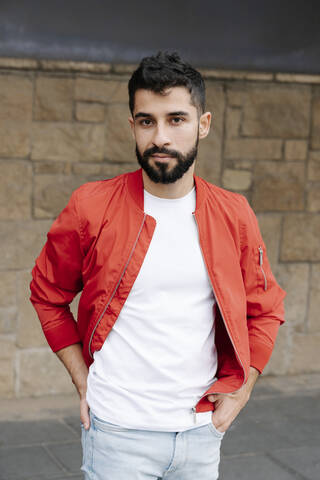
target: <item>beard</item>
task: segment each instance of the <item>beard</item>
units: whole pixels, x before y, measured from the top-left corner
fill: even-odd
[[[187,172],[194,162],[198,152],[199,134],[198,132],[195,144],[184,156],[181,152],[164,148],[158,148],[157,146],[147,149],[141,156],[136,143],[136,155],[139,164],[153,182],[166,184],[173,183],[182,177]],[[169,161],[165,163],[154,161],[155,167],[149,163],[150,156],[158,153],[165,154],[176,159],[176,164],[172,168]]]

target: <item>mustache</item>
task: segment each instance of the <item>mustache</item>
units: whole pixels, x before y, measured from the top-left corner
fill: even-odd
[[[156,146],[155,146],[145,150],[145,152],[143,154],[143,158],[147,159],[150,156],[158,153],[159,154],[164,154],[174,158],[180,158],[180,152],[173,150],[166,149],[165,147],[160,148]]]

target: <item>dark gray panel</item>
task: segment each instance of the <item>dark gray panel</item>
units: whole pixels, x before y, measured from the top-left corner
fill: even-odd
[[[315,0],[307,1],[276,1],[203,0],[199,2],[187,0],[138,1],[122,0],[117,1],[99,0],[86,1],[82,0],[58,0],[46,2],[40,0],[16,1],[0,1],[0,56],[51,58],[130,63],[139,61],[142,56],[154,53],[159,49],[177,50],[187,59],[197,66],[275,70],[320,73],[320,2]]]

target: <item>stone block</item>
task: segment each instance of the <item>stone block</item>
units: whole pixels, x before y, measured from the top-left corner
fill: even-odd
[[[86,177],[77,175],[61,175],[35,175],[34,194],[34,214],[36,218],[51,218],[57,216],[67,204],[71,194],[76,188],[90,180],[95,180],[99,177]]]
[[[257,216],[261,233],[265,244],[267,249],[267,255],[271,266],[274,271],[277,264],[278,264],[281,234],[281,217],[279,214],[267,213],[261,213],[257,215]]]
[[[128,82],[126,81],[118,81],[115,89],[108,103],[112,102],[113,103],[122,103],[126,105],[128,105],[129,101],[128,88]]]
[[[281,261],[308,261],[315,262],[320,261],[320,250],[319,246],[320,230],[320,219],[319,215],[308,213],[289,214],[285,216],[283,230],[283,236],[281,248]]]
[[[32,278],[31,271],[18,272],[18,310],[17,333],[16,343],[19,348],[26,348],[47,346],[47,342],[42,330],[37,314],[30,301],[30,288],[29,286]]]
[[[32,178],[32,168],[29,162],[12,160],[0,160],[0,169],[1,173],[0,180],[0,220],[17,220],[30,218],[31,214],[31,200]]]
[[[9,272],[2,271],[0,278],[0,334],[10,334],[15,333],[15,331],[17,312],[16,273],[8,271]]]
[[[234,159],[257,160],[280,160],[282,156],[282,141],[277,139],[263,139],[257,138],[253,139],[249,138],[242,138],[238,139],[226,139],[225,154],[226,159]]]
[[[0,334],[13,334],[16,332],[17,312],[17,308],[16,306],[13,306],[9,307],[0,307]]]
[[[307,323],[308,332],[320,332],[320,314],[319,316],[320,308],[320,264],[313,264],[311,267],[310,295],[309,316]]]
[[[320,150],[315,150],[317,151],[310,151],[309,156],[309,160],[312,162],[320,162]]]
[[[53,221],[21,221],[17,222],[9,221],[0,222],[0,241],[3,251],[2,255],[0,257],[0,268],[5,270],[14,269],[18,270],[27,269],[33,267],[35,260],[46,240],[46,235]]]
[[[4,335],[0,337],[0,360],[1,364],[0,375],[0,397],[5,398],[10,398],[14,396],[14,386],[15,376],[14,365],[15,347],[14,340],[10,335],[6,336]]]
[[[33,137],[32,160],[44,160],[76,162],[79,161],[103,161],[104,139],[104,125],[91,125],[60,123],[61,124],[51,123],[36,123],[33,127]]]
[[[130,126],[128,120],[130,113],[127,105],[117,104],[113,104],[106,107],[105,149],[105,155],[107,160],[117,162],[136,162],[135,149],[135,143],[132,137]]]
[[[290,330],[288,324],[284,323],[279,329],[278,333],[272,354],[270,359],[263,372],[263,375],[282,375],[286,374],[287,365],[288,361],[288,348],[290,336]]]
[[[0,308],[7,307],[16,306],[17,298],[16,276],[16,272],[10,271],[2,271],[0,277]]]
[[[33,170],[35,174],[57,174],[62,173],[69,174],[73,171],[72,170],[73,165],[78,165],[71,162],[67,162],[47,161],[40,162],[42,161],[35,161],[33,164]]]
[[[74,175],[87,176],[99,176],[101,172],[101,169],[104,164],[96,164],[78,163],[74,163],[72,166],[72,172]]]
[[[226,124],[225,133],[228,138],[235,138],[239,137],[240,128],[241,122],[242,111],[238,108],[232,108],[228,107],[226,111]]]
[[[319,358],[320,344],[320,333],[312,333],[306,334],[300,333],[296,333],[292,335],[292,345],[290,353],[290,361],[288,371],[289,374],[299,374],[306,373],[319,372],[319,362],[316,360]]]
[[[307,304],[309,284],[309,265],[302,263],[280,264],[275,268],[274,273],[277,280],[280,285],[287,293],[284,301],[285,303],[285,318],[290,328],[294,327],[296,331],[302,331],[305,325],[307,313]]]
[[[311,145],[313,149],[320,149],[320,93],[318,93],[318,97],[317,95],[313,102],[312,117],[312,130],[311,141]],[[317,91],[320,92],[320,89]]]
[[[308,187],[307,198],[307,210],[311,212],[320,212],[320,183],[316,184],[313,184]]]
[[[265,162],[261,162],[256,164],[254,168],[253,195],[252,199],[253,207],[256,211],[286,211],[290,210],[295,211],[304,209],[304,165],[300,162],[283,163]]]
[[[285,143],[285,159],[289,161],[305,161],[307,157],[308,149],[308,142],[304,140],[287,140]]]
[[[214,82],[206,81],[207,93],[206,110],[212,112],[213,116],[210,130],[208,136],[199,142],[199,149],[195,169],[196,174],[210,182],[216,184],[220,184],[220,177],[222,161],[222,145],[225,102],[225,96],[223,86]]]
[[[35,96],[34,117],[35,120],[62,121],[68,121],[72,120],[73,100],[73,89],[74,79],[66,77],[50,77],[41,75],[37,77],[36,82]]]
[[[113,95],[114,95],[119,87],[118,82],[114,80],[103,80],[95,78],[85,77],[76,77],[75,92],[75,96],[76,100],[96,102],[107,103],[112,100]]]
[[[8,120],[0,119],[0,157],[17,158],[24,158],[28,156],[30,151],[30,144],[31,122],[20,121],[16,120]]]
[[[100,174],[101,178],[105,179],[112,178],[123,173],[124,173],[137,170],[139,167],[138,163],[132,163],[123,163],[119,164],[105,163],[101,164],[101,170]]]
[[[238,191],[247,190],[250,188],[252,180],[252,173],[248,171],[242,170],[225,169],[223,173],[222,180],[222,186],[227,189]]]
[[[242,107],[246,100],[247,84],[240,82],[234,82],[236,83],[231,83],[227,85],[227,102],[229,106],[234,107]]]
[[[14,75],[0,75],[0,102],[1,106],[0,113],[0,121],[2,120],[6,121],[25,122],[29,123],[32,118],[32,80],[26,76]]]
[[[85,122],[100,123],[104,121],[105,109],[104,105],[98,103],[76,102],[76,118],[78,121]]]
[[[311,98],[311,91],[310,86],[296,85],[253,84],[247,91],[246,100],[244,106],[244,116],[242,126],[242,134],[246,136],[254,136],[280,138],[306,138],[309,134],[309,117]]]
[[[315,161],[311,160],[308,163],[308,180],[313,182],[320,181],[320,163],[319,161]]]
[[[232,168],[238,170],[252,170],[254,164],[253,160],[245,160],[241,159],[243,160],[230,160],[226,162],[226,166],[230,167],[231,169],[231,165],[232,163]],[[230,166],[229,164],[230,162]]]
[[[102,179],[112,178],[123,173],[133,171],[139,168],[138,163],[118,163],[120,164],[112,163],[108,163],[104,162],[100,164],[93,164],[77,163],[73,164],[73,173],[77,175],[88,177],[94,177]]]
[[[27,156],[29,152],[30,138],[30,129],[32,117],[32,91],[33,89],[32,80],[25,75],[0,75],[0,82],[0,156],[7,157],[23,158]]]
[[[58,358],[51,350],[43,348],[39,349],[21,350],[18,357],[19,385],[19,396],[36,396],[52,394],[65,394],[74,392],[74,387],[70,377],[65,368]]]

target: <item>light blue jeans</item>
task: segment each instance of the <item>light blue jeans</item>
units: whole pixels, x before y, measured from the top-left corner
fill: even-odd
[[[81,469],[85,475],[85,480],[192,480],[199,478],[203,480],[218,480],[218,470],[220,458],[220,446],[224,433],[219,432],[212,423],[181,432],[166,432],[147,430],[141,430],[121,427],[97,418],[90,412],[91,425],[89,430],[82,429],[83,463]]]

